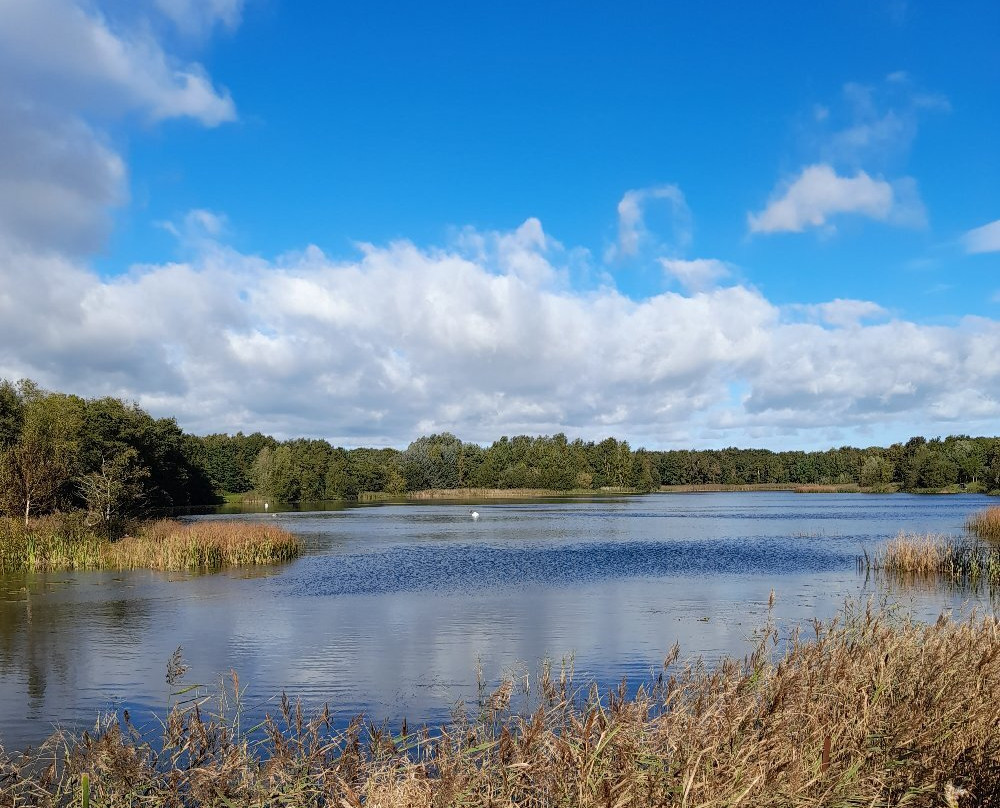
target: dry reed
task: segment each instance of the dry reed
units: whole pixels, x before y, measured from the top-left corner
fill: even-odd
[[[162,520],[140,524],[134,534],[115,540],[94,534],[75,515],[56,516],[34,520],[27,528],[16,520],[0,520],[0,569],[42,571],[84,569],[147,569],[170,570],[199,569],[214,570],[224,567],[269,564],[290,560],[300,553],[300,543],[293,534],[275,525],[249,521],[225,520],[208,520],[193,522]]]
[[[815,624],[808,640],[794,634],[779,644],[773,626],[765,630],[757,650],[741,662],[729,659],[711,670],[700,664],[679,666],[673,653],[659,679],[627,698],[624,686],[600,698],[594,690],[575,695],[571,678],[543,672],[536,686],[537,706],[524,716],[509,712],[512,681],[480,700],[478,717],[456,720],[435,732],[402,728],[398,735],[358,717],[346,730],[333,732],[328,711],[306,721],[300,705],[283,700],[279,716],[265,720],[262,741],[251,741],[231,718],[209,718],[196,707],[170,714],[161,744],[146,743],[126,721],[109,720],[88,735],[56,737],[28,756],[0,759],[0,805],[73,806],[86,773],[95,805],[339,806],[346,808],[461,806],[704,806],[1000,806],[1000,735],[996,699],[1000,686],[1000,626],[996,618],[973,615],[958,622],[944,615],[932,626],[906,619],[889,610],[849,605],[835,621]]]
[[[959,543],[949,537],[930,534],[910,534],[901,532],[896,538],[888,542],[883,550],[872,557],[865,556],[864,560],[859,559],[859,565],[868,570],[902,576],[927,577],[944,577],[951,580],[977,583],[1000,584],[1000,548],[978,543],[969,544]]]
[[[863,490],[857,483],[846,483],[842,484],[801,484],[797,485],[792,489],[796,493],[859,493]]]
[[[1000,506],[992,506],[970,516],[966,523],[966,528],[980,538],[995,541],[1000,541]]]

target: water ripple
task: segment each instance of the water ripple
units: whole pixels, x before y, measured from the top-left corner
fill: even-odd
[[[292,594],[304,596],[371,594],[419,590],[454,591],[536,584],[566,585],[612,578],[675,575],[694,575],[823,572],[847,567],[853,563],[853,555],[808,542],[794,543],[778,540],[643,543],[607,542],[554,547],[506,548],[475,545],[396,546],[383,551],[331,557],[323,555],[306,559],[299,565],[292,580],[284,579],[281,585]]]

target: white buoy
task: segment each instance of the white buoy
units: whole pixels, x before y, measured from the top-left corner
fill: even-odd
[[[471,509],[470,514],[471,517],[474,521],[479,519],[480,515],[477,511]]]

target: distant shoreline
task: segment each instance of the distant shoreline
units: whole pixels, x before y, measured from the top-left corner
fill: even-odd
[[[607,487],[599,489],[575,489],[563,490],[557,489],[515,488],[511,489],[493,488],[426,489],[398,494],[383,492],[361,492],[358,496],[359,502],[398,501],[455,500],[470,501],[482,499],[533,499],[578,498],[629,495],[640,495],[648,492],[626,487]]]
[[[281,503],[287,505],[298,505],[311,502],[405,503],[410,502],[448,501],[470,503],[479,501],[550,500],[564,500],[594,499],[624,496],[640,496],[648,494],[787,492],[802,494],[884,494],[906,493],[928,495],[949,495],[965,493],[986,493],[981,491],[964,491],[956,485],[940,489],[924,489],[903,491],[896,485],[877,487],[863,487],[855,483],[829,484],[795,483],[721,484],[683,484],[662,486],[652,491],[623,487],[604,487],[599,489],[485,488],[424,489],[410,492],[395,493],[372,491],[360,492],[356,498]],[[262,496],[249,493],[245,495],[226,494],[226,504],[237,506],[263,505],[267,500]]]

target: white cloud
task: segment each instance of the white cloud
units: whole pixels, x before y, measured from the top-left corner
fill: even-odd
[[[921,117],[930,112],[946,112],[951,108],[947,98],[940,94],[918,91],[906,72],[898,71],[887,76],[884,81],[870,85],[853,82],[844,85],[840,102],[822,118],[813,118],[818,127],[814,133],[815,146],[822,160],[844,168],[855,170],[862,167],[886,169],[906,156],[917,134]]]
[[[230,30],[236,29],[241,20],[244,0],[155,0],[156,5],[164,15],[170,19],[180,32],[190,36],[205,36],[217,23]]]
[[[979,227],[965,233],[962,239],[966,252],[971,254],[993,252],[1000,251],[1000,219]]]
[[[129,28],[114,24],[91,4],[67,0],[0,0],[0,238],[19,248],[79,255],[99,251],[110,227],[109,210],[127,199],[127,169],[124,159],[113,149],[110,131],[121,118],[137,114],[153,121],[186,116],[210,127],[235,118],[235,107],[227,92],[215,89],[200,64],[179,64],[151,37],[150,26],[140,19]]]
[[[787,350],[772,352],[762,364],[740,418],[731,420],[731,425],[793,423],[801,429],[823,425],[882,424],[904,419],[930,432],[947,430],[960,415],[953,406],[955,390],[975,391],[976,412],[969,411],[962,429],[991,418],[986,429],[995,432],[1000,402],[1000,322],[968,317],[956,327],[926,326],[900,321],[864,327],[829,330],[813,325],[787,325],[782,338]]]
[[[913,177],[897,176],[917,134],[920,118],[927,113],[946,111],[951,107],[943,95],[918,91],[905,71],[895,71],[876,84],[846,83],[840,98],[832,106],[813,104],[805,118],[798,138],[812,162],[775,190],[765,209],[747,216],[750,233],[798,232],[817,227],[833,231],[832,217],[845,215],[857,215],[901,226],[919,227],[926,224],[926,212]]]
[[[0,185],[0,238],[15,239],[40,250],[63,250],[75,253],[90,252],[99,248],[109,228],[108,207],[124,201],[126,171],[124,162],[104,141],[103,137],[82,121],[10,101],[0,94]]]
[[[181,64],[167,54],[150,34],[141,28],[132,31],[114,30],[106,18],[69,0],[0,0],[0,76],[0,85],[35,102],[47,102],[57,106],[117,113],[142,110],[154,121],[177,117],[191,117],[211,127],[236,118],[234,103],[226,90],[216,90],[200,64]]]
[[[202,209],[195,209],[188,211],[178,222],[164,221],[157,224],[176,238],[181,246],[189,250],[208,252],[217,246],[220,238],[228,233],[228,220],[225,215]]]
[[[889,312],[881,306],[871,301],[838,298],[829,302],[818,304],[794,304],[788,307],[792,313],[801,313],[812,320],[821,322],[831,326],[843,328],[856,327],[864,320],[883,319],[888,318]]]
[[[404,241],[383,246],[369,245],[352,260],[333,260],[314,247],[270,261],[244,255],[217,244],[189,263],[138,267],[126,276],[105,280],[68,260],[9,253],[0,254],[0,377],[30,376],[51,387],[92,395],[124,395],[199,432],[259,429],[281,435],[320,435],[346,445],[385,443],[401,447],[419,434],[449,429],[467,439],[489,441],[503,434],[564,432],[589,439],[612,433],[649,446],[759,443],[755,436],[793,433],[796,446],[825,445],[831,430],[893,429],[936,434],[948,430],[957,415],[954,392],[962,389],[976,405],[961,430],[997,431],[1000,413],[1000,323],[969,317],[953,328],[893,320],[873,301],[835,300],[801,308],[810,322],[791,322],[759,292],[739,284],[685,295],[669,292],[636,302],[609,288],[575,293],[560,282],[571,250],[558,249],[534,219],[510,233],[464,231],[460,245],[425,249]]]
[[[618,219],[618,242],[607,249],[605,260],[610,263],[618,259],[637,256],[644,247],[650,247],[656,251],[666,249],[673,251],[685,248],[691,241],[691,215],[682,191],[674,184],[627,190],[617,205]],[[666,218],[653,227],[648,223],[649,209],[657,202],[666,203]],[[670,232],[665,244],[659,232],[665,228]]]
[[[660,262],[665,272],[677,280],[687,291],[700,291],[709,288],[722,278],[728,277],[731,273],[730,267],[723,261],[716,259],[697,259],[689,260],[661,258]]]
[[[798,176],[784,185],[771,199],[765,209],[756,214],[747,214],[750,233],[801,232],[807,228],[828,225],[831,218],[839,215],[852,214],[897,224],[918,225],[924,222],[925,215],[911,179],[894,184],[873,178],[861,170],[853,177],[840,177],[831,166],[826,164],[817,164],[805,167]]]

